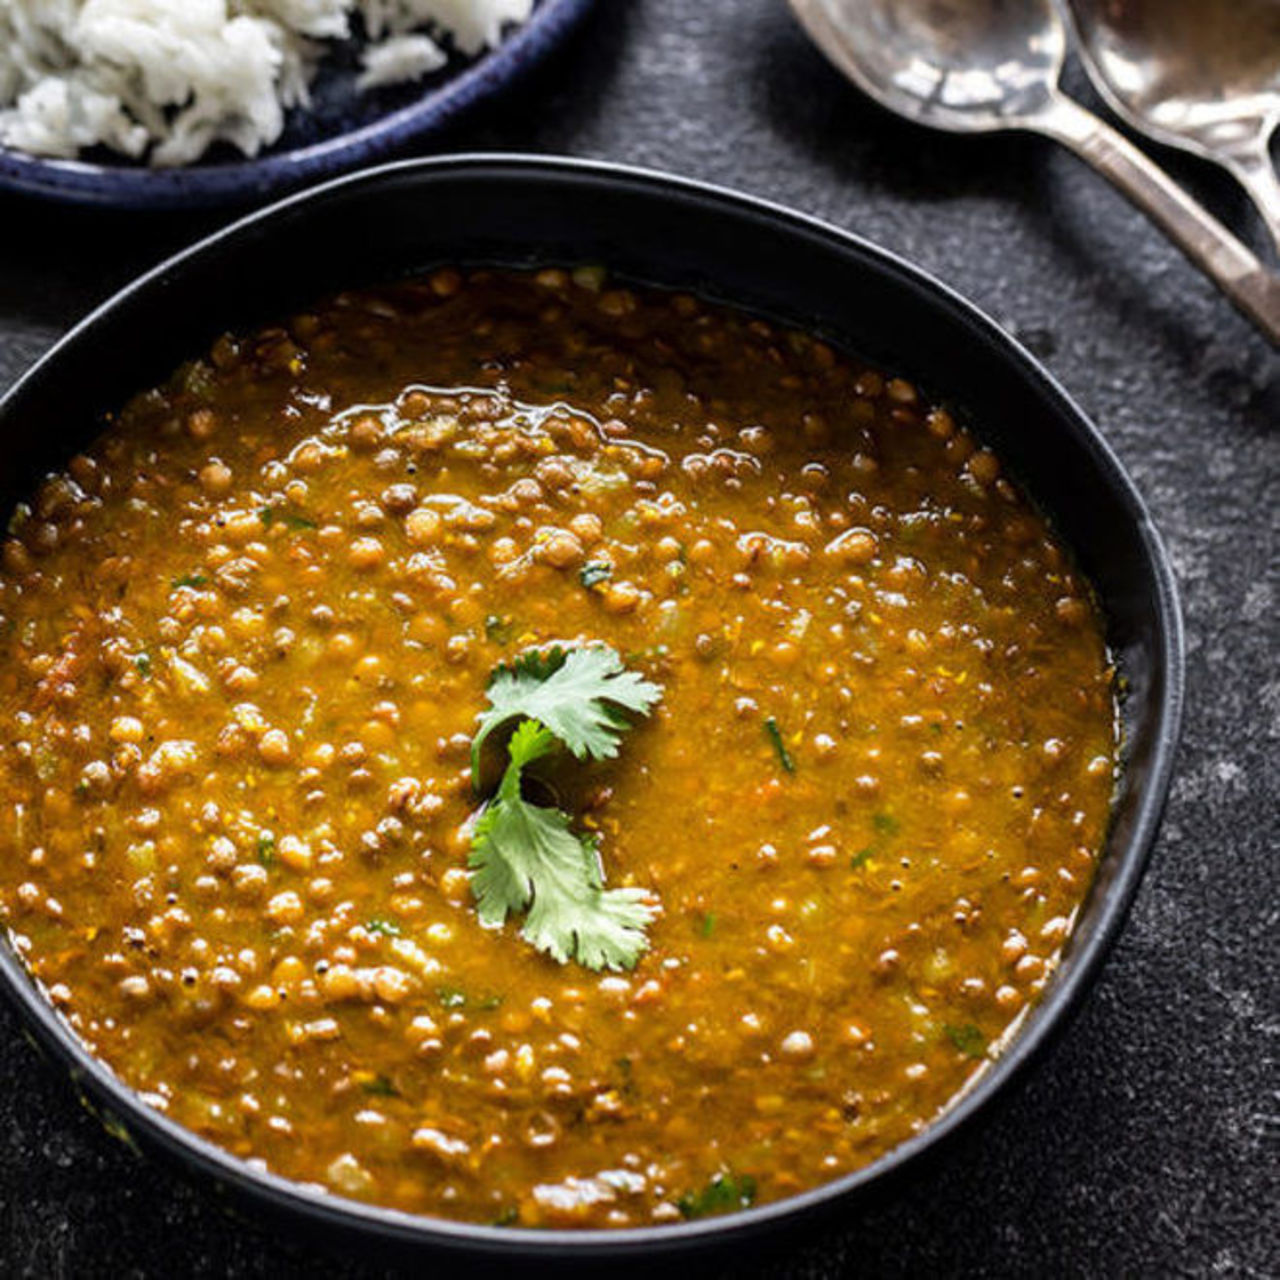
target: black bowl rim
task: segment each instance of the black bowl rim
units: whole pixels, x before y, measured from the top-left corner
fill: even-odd
[[[1134,526],[1155,591],[1161,643],[1154,659],[1163,674],[1151,768],[1125,848],[1107,850],[1116,861],[1088,938],[1058,970],[1031,1023],[1019,1032],[979,1080],[921,1132],[859,1170],[800,1194],[727,1215],[670,1225],[608,1230],[502,1227],[418,1215],[348,1199],[257,1169],[148,1106],[103,1063],[90,1054],[37,988],[5,938],[0,938],[0,989],[15,1000],[39,1036],[81,1083],[168,1156],[278,1213],[398,1247],[419,1246],[493,1257],[578,1260],[625,1259],[721,1245],[809,1217],[895,1176],[975,1117],[1042,1051],[1086,993],[1117,937],[1149,858],[1168,793],[1181,725],[1185,677],[1183,626],[1175,579],[1164,545],[1140,495],[1110,446],[1052,375],[1028,351],[970,302],[923,270],[859,236],[770,201],[692,179],[613,162],[489,152],[397,161],[341,177],[247,215],[162,262],[96,308],[35,363],[0,400],[0,430],[28,384],[41,377],[94,330],[110,326],[115,309],[139,293],[165,289],[190,261],[219,251],[242,235],[338,192],[421,174],[566,180],[645,190],[708,212],[756,216],[790,239],[812,237],[874,265],[910,290],[925,294],[1031,380],[1108,481]]]

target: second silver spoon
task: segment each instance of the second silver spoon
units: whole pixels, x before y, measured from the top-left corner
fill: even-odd
[[[1133,127],[1160,142],[1176,146],[1226,167],[1253,198],[1278,249],[1280,245],[1280,183],[1270,157],[1269,141],[1280,119],[1280,0],[1066,0],[1078,37],[1080,57],[1096,87],[1117,113]]]

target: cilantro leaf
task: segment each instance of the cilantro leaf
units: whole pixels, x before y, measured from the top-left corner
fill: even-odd
[[[498,666],[486,692],[492,707],[479,717],[480,727],[472,742],[472,777],[479,780],[482,744],[494,730],[517,716],[538,721],[579,759],[607,759],[616,756],[620,737],[629,724],[622,711],[646,715],[661,697],[661,687],[626,669],[616,651],[601,644],[567,650],[559,647],[522,654],[509,666]]]
[[[705,1186],[697,1192],[689,1192],[679,1198],[677,1204],[682,1215],[688,1220],[750,1207],[756,1199],[756,1180],[749,1175],[735,1176],[732,1172],[716,1173]]]
[[[554,749],[556,735],[535,720],[524,720],[517,728],[508,747],[510,760],[496,794],[474,824],[469,862],[480,921],[491,927],[500,927],[510,913],[527,912],[521,937],[563,964],[572,959],[594,970],[632,968],[648,944],[645,929],[656,914],[644,890],[625,888],[606,890],[595,840],[573,833],[566,813],[526,802],[520,791],[522,769]]]
[[[263,525],[269,528],[276,522],[287,528],[297,530],[308,530],[317,528],[316,522],[280,506],[272,506],[268,505],[258,509],[257,513]]]
[[[514,624],[510,618],[495,614],[491,614],[486,617],[484,624],[484,630],[487,639],[496,644],[508,644],[514,630]]]
[[[873,815],[873,826],[877,834],[883,836],[891,836],[897,834],[901,825],[898,819],[886,812],[878,812]]]
[[[782,732],[774,716],[769,716],[764,721],[764,727],[766,736],[774,748],[775,752],[782,767],[788,774],[793,774],[795,770],[794,760],[787,748]]]
[[[974,1024],[968,1023],[960,1025],[945,1024],[943,1029],[947,1037],[960,1052],[971,1058],[981,1058],[986,1056],[987,1040],[982,1031]]]
[[[613,571],[611,563],[602,561],[588,561],[579,571],[579,581],[584,588],[591,589],[610,579]]]

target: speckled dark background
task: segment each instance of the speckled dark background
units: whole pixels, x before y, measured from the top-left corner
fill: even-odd
[[[844,1275],[1280,1275],[1280,1080],[1276,1071],[1280,840],[1277,507],[1280,497],[1280,359],[1138,214],[1070,156],[1034,139],[961,140],[923,134],[888,118],[847,89],[807,45],[778,0],[603,0],[578,37],[514,94],[433,142],[433,150],[500,149],[560,152],[634,162],[735,186],[818,215],[909,257],[968,295],[1036,351],[1098,423],[1133,474],[1169,544],[1183,591],[1189,647],[1189,697],[1183,748],[1164,830],[1127,929],[1082,1015],[1020,1091],[891,1197],[799,1242],[700,1272],[796,1278]],[[0,1008],[0,1274],[7,1276],[366,1276],[358,1255],[328,1252],[228,1219],[213,1201],[109,1139],[21,1038],[8,1008]],[[92,304],[221,217],[115,216],[0,198],[0,387],[6,385]],[[1164,152],[1160,158],[1260,249],[1264,242],[1241,197],[1201,166]]]

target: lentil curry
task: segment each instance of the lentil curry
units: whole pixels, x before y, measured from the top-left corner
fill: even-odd
[[[425,280],[344,296],[248,339],[224,338],[160,389],[144,394],[16,513],[2,556],[0,913],[20,954],[77,1035],[151,1105],[257,1166],[364,1201],[476,1222],[611,1227],[661,1223],[781,1197],[856,1169],[923,1128],[973,1079],[1045,985],[1089,885],[1104,838],[1117,752],[1112,677],[1091,593],[1043,520],[949,411],[814,339],[687,296],[616,288],[596,270],[439,272]],[[554,756],[526,786],[598,846],[606,883],[648,903],[643,947],[614,968],[556,961],[521,937],[520,920],[480,922],[469,869],[477,804],[468,756],[494,668],[551,644],[605,646],[659,692],[611,760]]]

